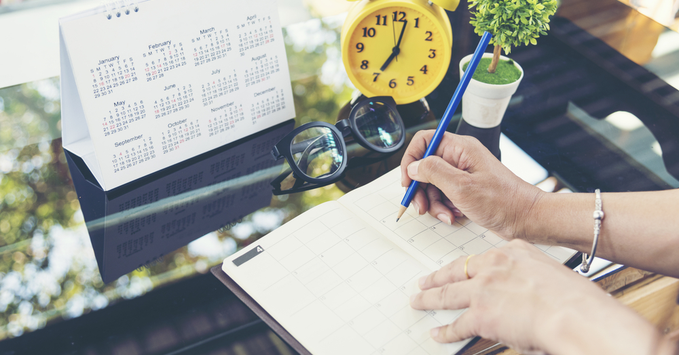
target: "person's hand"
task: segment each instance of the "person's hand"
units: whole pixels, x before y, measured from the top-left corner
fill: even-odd
[[[511,172],[486,149],[479,141],[472,137],[445,133],[435,154],[420,161],[435,131],[419,131],[413,138],[407,149],[401,162],[402,177],[401,182],[402,186],[407,187],[413,179],[429,185],[422,184],[411,203],[420,214],[428,212],[434,217],[450,225],[456,218],[465,215],[476,223],[498,233],[502,238],[509,239],[523,237],[524,227],[533,206],[543,194],[540,189],[522,180]]]
[[[551,354],[650,354],[661,338],[653,327],[642,318],[610,297],[595,284],[555,261],[532,245],[520,240],[514,240],[501,248],[489,250],[483,254],[470,257],[467,263],[468,279],[464,272],[465,257],[458,259],[419,281],[422,292],[411,297],[411,306],[418,310],[458,309],[469,308],[452,324],[436,328],[431,331],[433,339],[439,342],[455,342],[475,336],[501,342],[515,349],[523,351],[545,351]]]

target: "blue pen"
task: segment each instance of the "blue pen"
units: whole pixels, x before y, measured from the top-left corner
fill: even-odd
[[[466,70],[465,70],[448,106],[422,159],[434,154],[439,145],[441,140],[464,93],[492,36],[487,30],[483,35]],[[418,181],[413,180],[408,188],[402,201],[397,218],[397,222],[405,212],[416,192],[419,184]]]

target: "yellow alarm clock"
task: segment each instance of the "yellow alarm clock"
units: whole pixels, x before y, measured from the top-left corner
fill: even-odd
[[[449,20],[444,8],[454,12],[460,0],[435,0],[434,3],[424,0],[361,0],[350,9],[342,29],[341,38],[341,49],[343,62],[349,78],[359,91],[368,97],[381,96],[392,96],[398,105],[414,102],[429,94],[439,85],[446,73],[450,63],[453,37]]]

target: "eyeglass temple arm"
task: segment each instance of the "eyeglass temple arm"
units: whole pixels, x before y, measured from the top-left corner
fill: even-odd
[[[305,151],[314,143],[317,143],[311,141],[316,140],[318,139],[309,139],[299,143],[291,144],[291,153],[294,154]],[[279,152],[278,147],[274,146],[271,151],[271,153],[274,159],[277,160],[284,158],[284,155]],[[305,154],[305,156],[307,155],[309,154]]]
[[[279,150],[277,146],[274,146],[271,151],[271,155],[273,156],[274,160],[279,160],[285,157],[279,152]]]
[[[293,171],[289,168],[287,168],[287,169],[272,181],[271,181],[270,185],[272,185],[274,189],[274,192],[281,192],[281,184],[291,173],[295,179],[295,183],[294,183],[292,188],[290,189],[297,189],[301,186],[304,185],[305,181],[296,177]]]
[[[336,121],[335,127],[341,132],[343,137],[346,137],[352,134],[351,127],[348,119],[343,119],[337,122]]]
[[[296,176],[291,168],[288,168],[270,183],[273,187],[274,185],[274,189],[280,191],[280,186],[281,182],[291,174],[292,174],[296,181],[293,186],[293,188],[297,188],[304,184],[304,180]],[[273,147],[271,152],[276,160],[283,158],[284,156],[280,154],[277,147]],[[307,157],[310,155],[316,155],[308,150],[309,146],[307,146],[303,155],[303,157]],[[302,158],[298,164],[304,162],[308,160],[307,158]],[[299,168],[306,171],[307,165],[303,165]],[[295,145],[301,146],[304,142]],[[305,141],[306,142],[311,141],[312,139]]]

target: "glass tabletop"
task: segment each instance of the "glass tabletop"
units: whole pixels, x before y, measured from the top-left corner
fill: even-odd
[[[283,168],[268,153],[277,140],[298,125],[319,120],[334,123],[354,92],[342,65],[338,39],[344,17],[342,4],[330,13],[324,3],[309,0],[308,5],[281,1],[282,13],[298,10],[316,14],[313,18],[285,26],[284,33],[297,118],[184,162],[105,194],[80,162],[61,148],[59,77],[55,77],[0,89],[0,312],[0,353],[206,353],[224,350],[240,353],[294,353],[207,271],[224,258],[313,206],[337,198],[353,187],[366,183],[398,165],[400,156],[349,173],[341,183],[292,195],[272,196],[269,183]],[[661,25],[624,3],[612,0],[592,2],[564,0],[552,24],[552,31],[535,46],[516,48],[510,56],[524,67],[525,76],[504,117],[502,132],[553,176],[554,189],[620,191],[668,189],[679,186],[679,90],[679,39],[671,24]],[[419,104],[398,108],[406,120],[409,133],[436,126],[460,78],[455,64],[474,49],[479,39],[468,24],[469,13],[463,3],[456,12],[449,12],[454,36],[451,68],[440,86],[426,98],[429,113]]]

